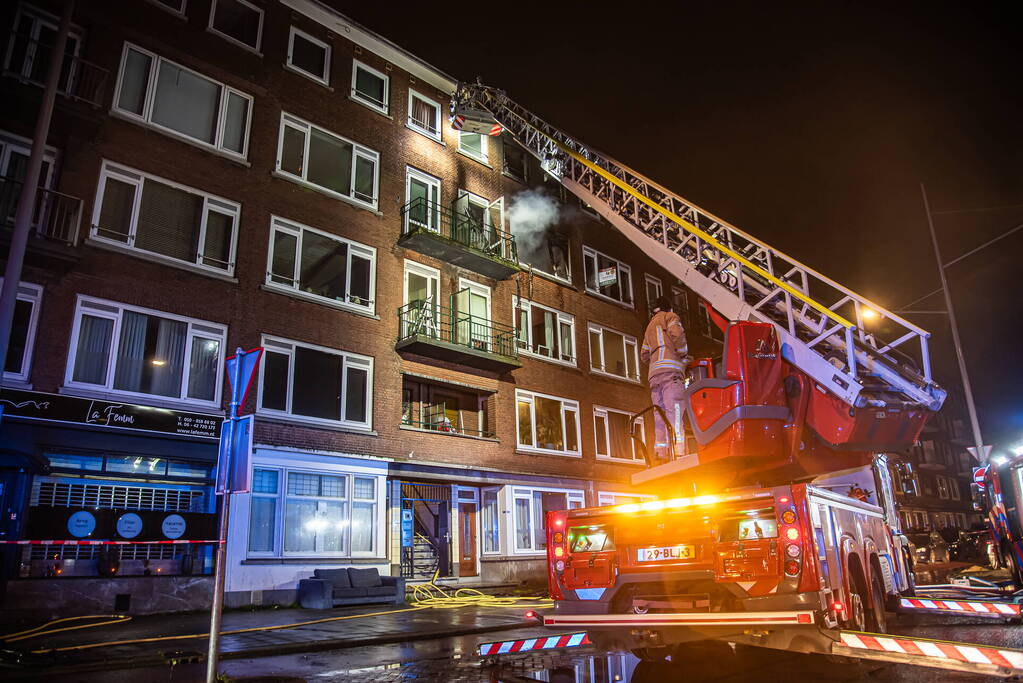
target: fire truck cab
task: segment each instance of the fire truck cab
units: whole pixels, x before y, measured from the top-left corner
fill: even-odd
[[[731,490],[721,494],[665,499],[608,507],[548,512],[547,531],[550,593],[556,602],[554,612],[543,619],[550,628],[585,628],[596,645],[611,650],[630,649],[642,655],[668,652],[676,643],[711,638],[756,638],[758,644],[797,650],[827,652],[831,642],[822,629],[837,627],[884,632],[887,613],[901,595],[913,590],[907,542],[898,529],[891,484],[884,455],[871,466],[832,474],[807,483]]]

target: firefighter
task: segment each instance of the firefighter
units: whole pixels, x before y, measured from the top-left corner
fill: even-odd
[[[662,295],[655,300],[653,308],[654,313],[646,329],[641,355],[643,362],[648,364],[648,380],[653,404],[661,407],[674,428],[677,443],[683,442],[684,437],[682,416],[684,409],[683,400],[685,389],[685,373],[689,361],[687,340],[679,316],[673,312],[671,301]],[[655,413],[655,452],[658,459],[669,459],[672,450],[669,441],[669,433],[659,414]]]

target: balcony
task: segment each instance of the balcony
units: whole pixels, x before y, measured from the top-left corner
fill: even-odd
[[[65,53],[57,92],[72,101],[85,103],[94,108],[98,109],[102,107],[109,77],[109,71],[74,54]],[[53,47],[18,32],[12,32],[10,39],[10,44],[3,74],[21,82],[44,88],[46,78],[53,55]]]
[[[502,280],[519,271],[515,238],[509,233],[487,223],[485,219],[454,211],[449,208],[421,198],[417,198],[402,207],[403,232],[398,241],[399,245],[465,268],[497,280]]]
[[[79,251],[75,248],[78,243],[83,204],[81,199],[39,186],[36,192],[36,203],[34,209],[26,259],[31,263],[38,257],[41,265],[54,265],[55,260],[70,263],[77,261]],[[0,177],[0,241],[6,245],[10,240],[23,183],[13,178]]]
[[[480,369],[500,372],[512,370],[521,366],[518,355],[514,328],[449,308],[438,306],[426,301],[416,300],[398,309],[399,333],[396,350],[406,351],[441,360],[466,365]]]

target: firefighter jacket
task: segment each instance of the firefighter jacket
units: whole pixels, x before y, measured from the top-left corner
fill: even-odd
[[[681,321],[675,313],[668,311],[659,311],[653,316],[646,329],[641,355],[643,362],[649,363],[648,376],[650,380],[659,375],[684,373],[686,368],[685,357],[688,353],[687,341]]]

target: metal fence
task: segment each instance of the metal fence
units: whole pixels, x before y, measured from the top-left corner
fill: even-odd
[[[102,108],[109,77],[109,71],[76,55],[65,53],[58,86],[59,93],[73,100],[83,101],[95,108]],[[28,35],[16,31],[11,34],[4,74],[22,81],[43,87],[53,55],[53,46],[40,42]]]
[[[447,207],[420,197],[412,200],[402,207],[403,225],[403,234],[408,235],[417,232],[434,233],[460,244],[493,257],[516,263],[518,262],[517,250],[514,236],[510,233],[469,214],[457,212]]]
[[[83,205],[82,199],[41,187],[36,191],[36,204],[33,211],[32,223],[38,236],[67,244],[73,246],[77,244]],[[22,181],[7,177],[0,177],[0,223],[12,225],[14,221],[23,185]]]
[[[491,354],[514,358],[518,356],[515,329],[509,326],[498,323],[451,308],[440,306],[425,300],[416,300],[398,308],[399,326],[399,342],[418,336],[421,336]]]

